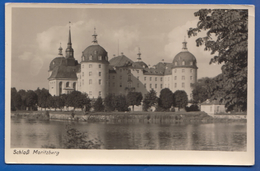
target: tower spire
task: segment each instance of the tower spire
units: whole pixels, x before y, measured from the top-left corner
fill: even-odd
[[[137,60],[140,61],[141,61],[141,58],[140,47],[138,49],[138,55],[137,53],[138,57]]]
[[[74,51],[72,47],[71,36],[71,24],[70,26],[71,22],[69,20],[69,34],[67,46],[66,53],[66,58],[74,58]]]
[[[93,42],[92,40],[93,44],[97,44],[98,43],[97,39],[96,28],[94,26],[94,34],[92,35],[93,37]]]
[[[182,50],[185,51],[189,50],[187,48],[186,36],[184,36],[184,40],[182,44],[183,44]]]

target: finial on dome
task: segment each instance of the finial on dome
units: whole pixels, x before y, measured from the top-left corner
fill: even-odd
[[[138,49],[138,55],[137,53],[138,57],[137,60],[140,61],[141,61],[141,58],[140,47]]]
[[[187,47],[186,36],[184,36],[184,40],[182,44],[183,44],[183,48],[182,49],[183,51],[187,51],[188,50]]]
[[[92,35],[93,37],[93,41],[91,41],[95,44],[99,43],[98,42],[97,39],[96,28],[94,26],[94,34]]]
[[[59,50],[59,51],[58,55],[63,56],[62,51],[63,50],[61,46],[61,42],[60,45],[60,46],[58,50]]]

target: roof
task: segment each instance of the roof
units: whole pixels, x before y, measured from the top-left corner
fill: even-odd
[[[51,71],[56,67],[61,65],[65,65],[66,64],[65,57],[63,57],[59,56],[59,57],[54,58],[51,62],[49,66],[49,71]]]
[[[123,55],[112,58],[109,62],[111,66],[116,67],[131,66],[133,65],[131,64],[135,63],[130,59],[129,58],[122,54]]]
[[[183,51],[177,54],[173,60],[173,67],[184,67],[197,68],[197,64],[196,66],[197,62],[195,56],[187,50],[185,51]]]
[[[64,66],[60,65],[62,66],[58,66],[54,68],[51,75],[48,79],[50,80],[51,79],[77,79],[77,75],[76,74],[77,70],[77,66]]]
[[[218,100],[211,100],[207,99],[207,100],[200,104],[203,105],[225,105],[223,104]]]
[[[98,44],[94,44],[89,46],[82,52],[82,62],[103,62],[108,63],[108,57],[107,52],[103,47]]]
[[[133,65],[135,65],[142,68],[148,68],[148,66],[145,62],[141,61],[137,61],[133,63],[135,64]]]

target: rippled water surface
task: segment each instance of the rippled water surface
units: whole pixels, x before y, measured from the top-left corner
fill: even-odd
[[[44,145],[54,144],[56,148],[61,148],[63,145],[64,137],[66,133],[66,124],[76,128],[82,132],[88,132],[90,138],[98,138],[104,144],[101,148],[108,149],[146,149],[189,150],[202,150],[215,151],[219,150],[224,151],[246,151],[246,123],[219,123],[197,124],[166,124],[132,123],[125,124],[121,123],[94,123],[78,122],[56,121],[42,121],[38,120],[30,121],[26,119],[11,119],[11,148],[40,148]]]

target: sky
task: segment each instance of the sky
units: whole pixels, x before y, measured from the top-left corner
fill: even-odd
[[[68,39],[69,21],[71,26],[72,46],[74,50],[74,57],[80,62],[82,51],[92,43],[92,36],[95,27],[98,35],[97,39],[99,44],[108,51],[108,59],[113,58],[113,54],[117,55],[122,53],[134,61],[137,59],[138,48],[140,48],[142,60],[152,66],[161,61],[170,62],[174,59],[175,55],[181,51],[184,38],[186,36],[188,50],[196,57],[198,69],[198,78],[207,77],[213,77],[221,73],[221,65],[215,64],[208,65],[212,56],[209,51],[204,51],[204,47],[197,47],[195,40],[199,37],[194,37],[188,38],[187,31],[190,27],[195,27],[199,20],[193,14],[200,9],[158,9],[96,8],[14,8],[12,12],[11,67],[11,86],[18,90],[22,89],[27,90],[35,90],[38,88],[48,88],[48,71],[50,62],[58,55],[58,49],[61,45],[64,53],[66,49]],[[203,32],[197,36],[204,36]]]

